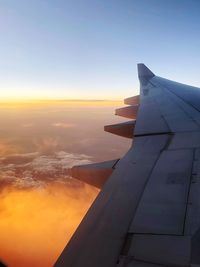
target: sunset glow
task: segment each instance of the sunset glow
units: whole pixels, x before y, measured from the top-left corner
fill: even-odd
[[[41,266],[45,267],[52,266],[80,222],[98,192],[97,190],[91,187],[82,185],[80,188],[72,188],[58,184],[52,184],[44,188],[34,189],[25,189],[17,190],[7,186],[1,193],[1,199],[0,208],[1,212],[0,229],[0,258],[3,259],[8,266],[33,267]]]
[[[129,148],[129,141],[119,142],[120,137],[116,137],[103,132],[104,124],[122,120],[113,115],[114,109],[122,105],[122,101],[47,101],[13,102],[1,104],[0,121],[2,128],[0,135],[0,234],[0,259],[10,267],[51,267],[64,248],[98,193],[97,189],[71,178],[68,174],[68,169],[74,165],[84,164],[119,157]]]

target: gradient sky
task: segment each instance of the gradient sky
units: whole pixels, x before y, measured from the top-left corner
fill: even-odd
[[[200,78],[199,74],[200,64],[199,56],[200,52],[200,18],[199,14],[200,0],[120,0],[34,0],[1,0],[0,5],[0,98],[54,98],[99,99],[122,98],[137,93],[138,87],[136,68],[137,62],[144,62],[158,75],[186,83],[200,86]]]

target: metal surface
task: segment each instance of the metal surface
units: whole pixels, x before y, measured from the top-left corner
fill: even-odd
[[[124,108],[119,108],[115,110],[115,115],[121,116],[126,118],[135,119],[136,119],[139,106],[140,105],[130,105],[132,106],[122,107]]]
[[[193,150],[172,150],[170,151],[163,151],[158,160],[146,186],[133,220],[132,224],[129,231],[135,233],[173,234],[180,235],[183,233],[184,220],[188,193],[193,159]]]
[[[140,102],[140,96],[138,95],[124,99],[124,104],[131,105],[138,105]]]
[[[164,265],[173,267],[178,266],[183,267],[187,267],[190,262],[190,256],[191,252],[190,249],[191,245],[191,241],[190,237],[186,236],[179,236],[157,235],[134,235],[130,249],[129,256],[131,256],[135,259],[141,261]]]
[[[70,169],[70,174],[72,177],[99,188],[102,188],[105,183],[109,177],[112,173],[119,159],[114,160],[108,161],[103,162],[90,164],[78,166],[74,166],[74,167]]]
[[[128,138],[133,138],[133,133],[135,126],[135,121],[131,121],[127,122],[121,123],[110,125],[108,125],[104,126],[104,131],[117,135]]]
[[[142,137],[135,138],[134,147],[131,152],[129,151],[127,156],[123,159],[119,161],[115,170],[96,199],[89,211],[76,231],[74,235],[61,255],[55,265],[56,266],[65,266],[69,267],[76,266],[84,266],[107,267],[114,266],[118,259],[128,228],[144,189],[147,180],[159,156],[161,151],[168,141],[168,135],[163,135],[155,138],[154,136]],[[156,146],[154,146],[155,140],[156,138]]]

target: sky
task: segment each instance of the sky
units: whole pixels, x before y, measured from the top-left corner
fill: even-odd
[[[199,54],[200,40],[199,36],[200,26],[200,19],[199,14],[200,4],[199,0],[120,0],[48,0],[22,0],[18,1],[12,0],[0,0],[0,85],[1,89],[0,96],[1,100],[22,99],[118,99],[137,94],[139,86],[137,78],[136,64],[142,62],[151,68],[158,75],[185,83],[200,86],[200,80],[199,71],[200,67]]]

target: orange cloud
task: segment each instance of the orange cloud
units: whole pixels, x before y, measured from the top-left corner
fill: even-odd
[[[18,149],[17,146],[16,146],[12,144],[8,141],[7,140],[3,140],[1,141],[0,139],[0,156],[4,156],[10,154],[17,153]]]
[[[54,123],[51,125],[55,127],[66,128],[71,128],[75,127],[75,124],[71,123],[57,122],[58,123]]]
[[[0,195],[0,214],[1,218],[0,223],[0,257],[9,267],[48,267],[52,266],[75,230],[96,196],[98,192],[95,188],[87,186],[66,187],[62,184],[55,183],[41,189],[34,189],[18,190],[7,187]]]
[[[33,127],[34,124],[32,123],[26,123],[22,125],[24,128],[28,128]]]
[[[34,144],[39,152],[46,153],[50,153],[56,151],[60,146],[60,138],[58,137],[47,137],[45,138],[40,139],[42,140],[37,140],[33,141]]]

